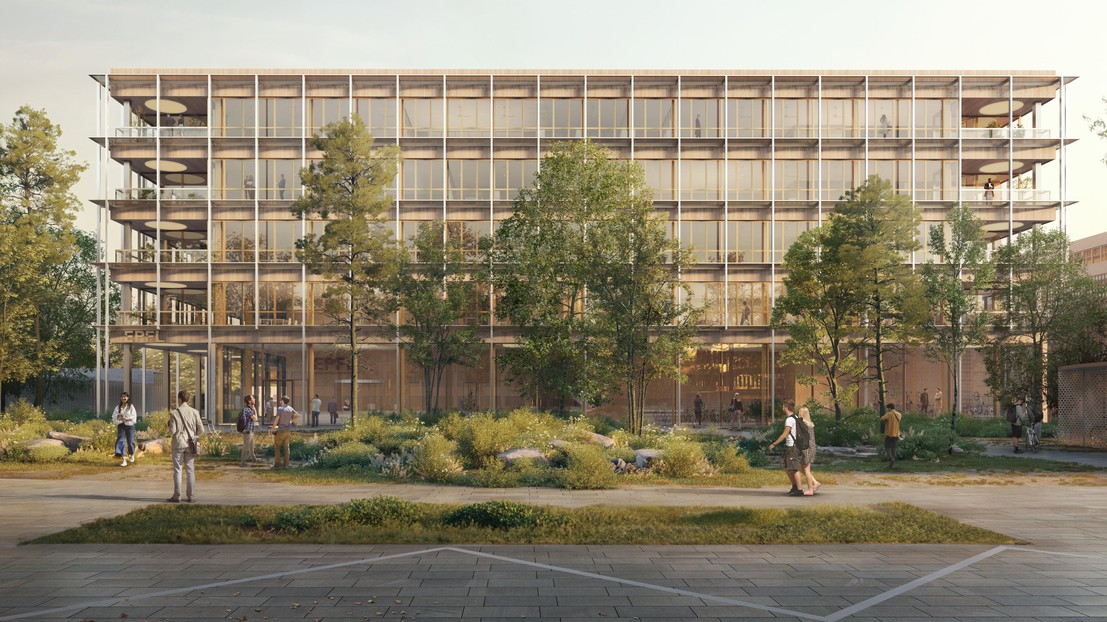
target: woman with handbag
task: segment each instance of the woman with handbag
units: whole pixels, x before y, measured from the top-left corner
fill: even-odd
[[[136,455],[135,426],[137,419],[137,413],[134,406],[130,402],[128,393],[123,391],[120,395],[120,401],[113,411],[111,421],[117,425],[117,439],[115,447],[115,457],[123,459],[120,466],[128,466],[127,454],[130,454],[130,463],[134,464]]]
[[[186,476],[186,502],[194,502],[195,466],[195,459],[200,450],[198,439],[203,432],[203,423],[197,410],[188,405],[189,394],[183,390],[178,393],[178,406],[170,413],[169,426],[173,467],[174,483],[174,494],[166,502],[175,503],[181,501],[182,467]]]

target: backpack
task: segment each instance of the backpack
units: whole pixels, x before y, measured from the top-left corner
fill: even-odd
[[[1006,411],[1006,418],[1009,423],[1016,423],[1019,419],[1017,410],[1015,404],[1009,404]]]
[[[812,443],[811,429],[802,418],[795,417],[796,425],[793,431],[794,447],[802,451],[810,448]]]
[[[236,425],[237,432],[243,433],[247,428],[248,422],[244,408],[240,413],[237,420]]]

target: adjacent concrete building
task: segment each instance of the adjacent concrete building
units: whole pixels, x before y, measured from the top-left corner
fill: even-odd
[[[877,173],[915,201],[924,213],[919,239],[958,202],[969,203],[985,220],[994,241],[1059,218],[1072,200],[1065,194],[1066,86],[1073,78],[1042,71],[953,72],[771,71],[469,71],[120,69],[94,77],[98,84],[101,232],[105,270],[122,288],[122,311],[114,324],[102,326],[102,344],[155,348],[195,359],[209,414],[219,422],[232,422],[243,394],[290,395],[301,411],[313,394],[341,399],[350,390],[338,332],[321,313],[320,297],[326,285],[294,260],[295,239],[321,224],[292,217],[289,206],[301,193],[298,170],[317,157],[309,138],[329,122],[357,113],[381,144],[399,144],[404,159],[392,189],[394,234],[409,240],[420,222],[444,218],[450,235],[473,241],[510,215],[518,189],[530,183],[552,141],[590,138],[641,164],[674,236],[695,247],[696,266],[684,275],[705,312],[698,350],[684,358],[687,382],[658,381],[650,387],[647,409],[664,417],[689,409],[698,391],[711,409],[722,409],[737,390],[747,405],[788,397],[803,400],[820,392],[796,381],[805,370],[776,363],[786,337],[767,326],[781,282],[782,255],[798,234],[820,224],[843,193]],[[497,352],[512,345],[514,330],[489,320],[493,296],[478,315],[487,344],[481,367],[449,369],[443,392],[446,404],[508,409],[522,401],[496,368]],[[365,358],[359,400],[370,408],[393,411],[421,405],[420,378],[394,343],[382,338]],[[946,370],[913,351],[890,374],[892,399],[899,405],[916,404],[922,388],[950,393]],[[963,365],[965,410],[988,403],[980,359],[973,354]],[[916,267],[932,259],[924,249],[907,259]],[[113,365],[130,366],[132,347]],[[862,389],[862,403],[876,395]]]

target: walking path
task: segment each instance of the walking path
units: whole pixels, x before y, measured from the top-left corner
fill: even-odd
[[[292,486],[284,483],[202,479],[197,484],[198,502],[215,504],[328,503],[386,493],[417,501],[466,502],[500,498],[555,505],[685,505],[791,507],[903,501],[1015,537],[1026,544],[1010,547],[935,545],[648,546],[345,546],[281,545],[201,546],[42,545],[16,546],[19,541],[161,501],[170,492],[166,465],[139,465],[128,470],[59,480],[0,478],[0,620],[177,619],[285,620],[446,619],[469,620],[734,620],[764,617],[811,620],[1058,619],[1107,617],[1107,539],[1103,534],[1107,489],[1101,477],[1087,478],[1084,486],[930,486],[892,477],[883,485],[825,486],[816,497],[788,498],[779,490],[667,487],[634,487],[608,491],[568,491],[549,489],[477,489],[427,485]],[[1063,452],[1067,460],[1099,459]]]

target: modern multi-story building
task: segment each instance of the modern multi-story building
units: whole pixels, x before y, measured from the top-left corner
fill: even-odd
[[[1070,247],[1072,255],[1082,260],[1086,267],[1088,274],[1097,281],[1107,284],[1107,231],[1072,241]]]
[[[301,410],[313,394],[341,399],[350,389],[340,338],[319,309],[325,284],[294,260],[295,239],[321,224],[292,217],[289,207],[301,192],[298,170],[318,156],[309,140],[325,124],[357,113],[380,144],[399,144],[404,159],[392,189],[395,234],[408,240],[420,222],[444,218],[450,235],[471,241],[510,215],[518,189],[529,184],[551,142],[589,138],[640,164],[675,237],[695,247],[695,267],[685,274],[696,304],[705,308],[699,349],[683,358],[686,382],[658,381],[649,389],[648,410],[672,413],[688,408],[696,392],[720,410],[736,390],[747,404],[772,397],[805,399],[819,392],[796,381],[805,370],[776,363],[787,336],[766,326],[780,285],[782,255],[798,234],[820,224],[843,193],[877,173],[915,201],[924,215],[919,239],[959,201],[973,206],[997,242],[1033,225],[1063,219],[1065,206],[1066,85],[1073,79],[1048,72],[457,71],[121,70],[98,76],[101,233],[107,271],[123,292],[118,322],[102,328],[102,347],[127,344],[121,365],[130,366],[135,345],[194,357],[210,416],[230,423],[244,393],[290,395]],[[497,353],[511,345],[514,331],[484,315],[487,346],[480,368],[451,368],[442,391],[448,406],[511,407],[522,401],[496,368]],[[365,358],[358,399],[372,409],[399,410],[420,405],[421,379],[395,344],[383,337]],[[912,351],[889,376],[896,404],[913,404],[922,388],[949,390],[945,368]],[[968,409],[985,394],[980,357],[968,356],[963,367]],[[924,249],[907,259],[916,266],[932,259]]]

